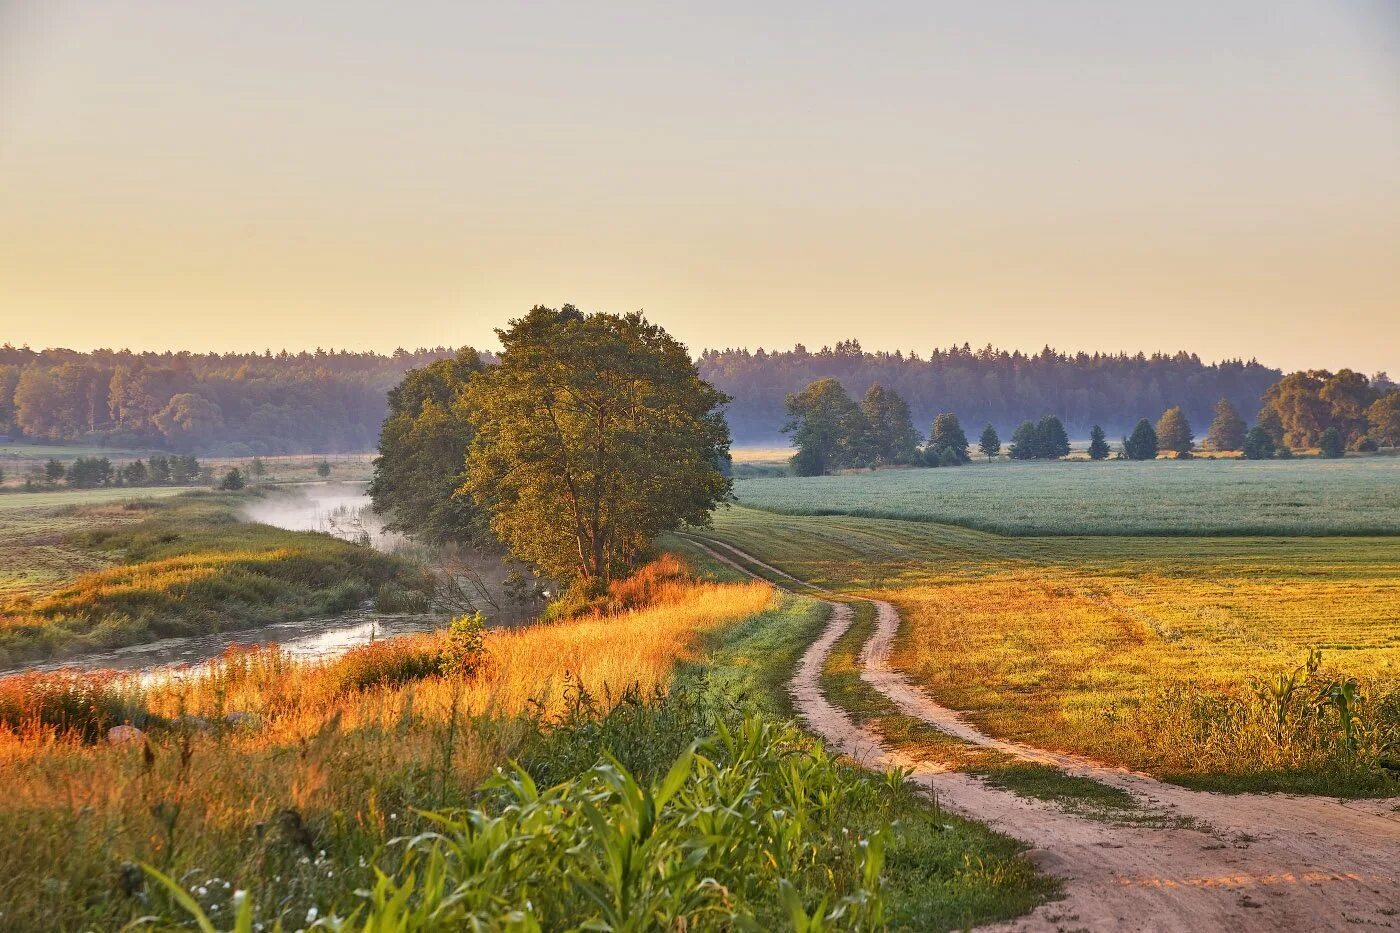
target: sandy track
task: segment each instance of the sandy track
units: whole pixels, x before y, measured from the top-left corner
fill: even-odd
[[[832,612],[825,632],[806,650],[790,687],[797,707],[809,727],[837,750],[875,769],[903,766],[947,808],[1028,843],[1035,863],[1064,882],[1066,896],[1014,921],[992,927],[1001,930],[1304,930],[1400,927],[1400,819],[1395,800],[1342,802],[1326,798],[1273,795],[1223,795],[1191,791],[1124,769],[991,737],[934,700],[889,665],[889,652],[900,621],[894,606],[879,600],[876,632],[861,652],[862,678],[907,713],[961,739],[1127,790],[1148,807],[1192,821],[1187,825],[1157,828],[1118,825],[1070,813],[1052,804],[1022,797],[885,746],[876,732],[859,725],[821,694],[820,680],[825,658],[854,618],[849,604],[828,601]],[[723,542],[694,541],[719,560],[747,574],[756,566],[770,576],[823,592]]]

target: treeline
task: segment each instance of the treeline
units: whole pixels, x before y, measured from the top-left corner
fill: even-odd
[[[175,486],[207,485],[213,481],[212,469],[204,465],[193,455],[157,456],[145,460],[137,459],[117,464],[106,456],[80,457],[67,464],[53,457],[24,477],[22,489],[29,491],[56,487],[61,484],[74,488]],[[0,473],[0,483],[5,478]]]
[[[932,419],[926,440],[914,426],[909,405],[899,394],[879,384],[871,386],[857,404],[838,380],[828,378],[816,381],[784,400],[788,420],[783,428],[798,449],[789,462],[793,473],[800,476],[824,475],[846,469],[891,466],[955,467],[972,461],[969,439],[957,414],[943,411]],[[1070,454],[1070,441],[1060,418],[1047,415],[1036,421],[1024,421],[1014,432],[1007,454],[1013,459],[1055,459]],[[988,422],[978,438],[977,452],[991,460],[1001,454],[1004,446],[995,427]],[[1098,460],[1107,455],[1102,429],[1095,425],[1091,456]]]
[[[1228,397],[1216,400],[1203,447],[1213,452],[1237,452],[1247,459],[1288,458],[1295,446],[1316,450],[1322,457],[1343,457],[1346,451],[1371,452],[1400,442],[1400,389],[1381,374],[1373,380],[1344,369],[1336,374],[1318,371],[1293,373],[1266,389],[1256,425],[1251,428]],[[926,441],[915,428],[909,404],[895,391],[875,383],[857,404],[838,380],[826,377],[785,398],[787,421],[782,428],[797,449],[789,463],[793,474],[812,477],[849,469],[889,466],[956,466],[971,461],[970,444],[957,413],[941,412],[933,418]],[[1141,417],[1115,452],[1102,425],[1090,426],[1089,459],[1151,460],[1166,452],[1181,460],[1192,457],[1199,448],[1191,419],[1179,404],[1164,410],[1155,424]],[[1059,459],[1070,454],[1071,444],[1062,419],[1048,414],[1035,421],[1025,420],[1015,429],[1006,453],[1013,460]],[[978,437],[978,451],[990,460],[1002,454],[1003,444],[995,427],[989,422]]]
[[[371,450],[387,410],[386,393],[408,369],[453,356],[450,348],[399,350],[390,355],[329,350],[294,353],[141,353],[107,350],[84,353],[61,349],[37,351],[0,345],[0,435],[41,441],[158,448],[233,456],[311,451],[352,452]]]
[[[1032,355],[985,347],[976,351],[966,344],[928,353],[864,352],[858,341],[850,340],[812,352],[800,345],[789,351],[706,350],[697,363],[702,377],[733,398],[725,413],[737,443],[776,439],[785,420],[785,397],[822,378],[836,379],[858,396],[875,383],[898,394],[908,403],[915,423],[928,425],[938,412],[956,411],[970,424],[990,423],[1007,432],[1022,422],[1054,412],[1071,434],[1083,438],[1096,423],[1115,436],[1130,430],[1142,413],[1157,413],[1178,405],[1192,421],[1208,423],[1218,399],[1225,398],[1247,418],[1254,419],[1264,393],[1283,373],[1254,361],[1230,360],[1207,364],[1194,354],[1065,354],[1047,348]]]

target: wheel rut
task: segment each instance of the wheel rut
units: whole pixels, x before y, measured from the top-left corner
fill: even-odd
[[[1228,795],[1187,790],[1133,771],[1076,756],[995,738],[933,699],[889,663],[890,652],[901,621],[894,605],[876,599],[876,628],[859,655],[863,680],[907,714],[961,740],[1124,790],[1150,808],[1181,818],[1165,826],[1125,826],[1070,812],[1052,803],[1024,797],[886,744],[877,732],[859,723],[824,695],[820,683],[827,656],[855,619],[852,606],[830,591],[802,581],[725,542],[691,537],[690,541],[724,564],[787,589],[803,589],[831,607],[827,628],[805,651],[790,686],[796,708],[808,727],[836,750],[873,769],[903,768],[944,807],[1024,842],[1035,865],[1062,881],[1065,895],[1017,919],[986,928],[1005,931],[1094,930],[1181,931],[1400,928],[1400,800],[1342,801],[1327,798],[1266,794]]]

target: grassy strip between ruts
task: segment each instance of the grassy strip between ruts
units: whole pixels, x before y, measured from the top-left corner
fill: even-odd
[[[36,929],[106,927],[145,913],[176,921],[187,913],[166,889],[141,877],[137,860],[159,868],[204,915],[223,927],[245,903],[251,921],[287,927],[328,926],[356,911],[384,919],[383,929],[454,928],[467,921],[466,907],[490,917],[487,929],[565,928],[593,920],[633,918],[633,929],[669,927],[666,917],[686,916],[689,928],[797,927],[818,913],[840,927],[951,928],[1023,912],[1051,891],[1019,855],[1017,844],[941,813],[899,782],[830,761],[810,739],[778,723],[787,711],[785,685],[798,654],[825,622],[820,603],[772,595],[759,585],[700,584],[673,604],[621,615],[486,635],[486,664],[467,677],[438,674],[407,656],[442,650],[431,636],[386,643],[363,656],[315,668],[259,654],[228,660],[214,681],[150,696],[168,726],[152,725],[145,744],[92,746],[47,732],[13,734],[0,746],[13,791],[0,806],[0,924]],[[265,704],[227,728],[211,714],[259,697]],[[525,771],[482,785],[493,767],[513,757]],[[742,817],[732,827],[707,822],[725,813]],[[443,898],[461,884],[472,892],[464,899]]]
[[[417,582],[413,568],[396,558],[323,534],[289,531],[237,519],[240,505],[256,494],[191,493],[164,499],[134,499],[122,506],[121,521],[94,516],[97,526],[65,532],[65,546],[110,565],[40,591],[13,595],[0,605],[0,664],[83,649],[102,649],[168,637],[195,635],[336,613],[358,606],[384,586]]]

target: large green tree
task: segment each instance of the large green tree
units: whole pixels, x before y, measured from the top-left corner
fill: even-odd
[[[465,481],[466,457],[473,433],[464,392],[470,379],[486,369],[480,354],[466,347],[454,357],[409,370],[388,395],[389,413],[381,428],[379,448],[369,489],[375,511],[387,516],[386,528],[432,543],[480,543],[488,534],[485,516],[469,495],[457,493]]]
[[[1241,449],[1245,458],[1252,460],[1262,460],[1272,458],[1275,454],[1276,445],[1274,438],[1266,428],[1257,425],[1247,432]]]
[[[861,410],[836,379],[828,378],[815,381],[798,393],[787,395],[786,408],[789,420],[782,430],[792,435],[792,443],[799,449],[791,462],[797,475],[824,475],[840,469],[868,465],[871,461],[869,446],[869,427]]]
[[[728,398],[701,379],[684,346],[639,314],[586,314],[569,304],[557,310],[539,306],[497,333],[504,349],[498,365],[469,380],[466,398],[474,435],[470,445],[463,489],[490,514],[491,529],[516,557],[554,578],[580,581],[593,590],[634,566],[657,534],[685,525],[705,526],[713,509],[729,495],[730,483],[717,466],[729,450],[729,432],[719,408]]]
[[[1009,457],[1016,460],[1029,460],[1039,457],[1039,440],[1036,423],[1028,420],[1021,423],[1013,433],[1008,453]]]
[[[1215,417],[1208,429],[1204,444],[1209,450],[1224,451],[1242,450],[1247,431],[1246,423],[1228,398],[1220,398],[1215,407]]]
[[[877,465],[909,464],[917,461],[919,436],[913,427],[909,406],[905,400],[895,392],[877,383],[871,385],[863,397],[860,406],[867,432],[869,453]]]

